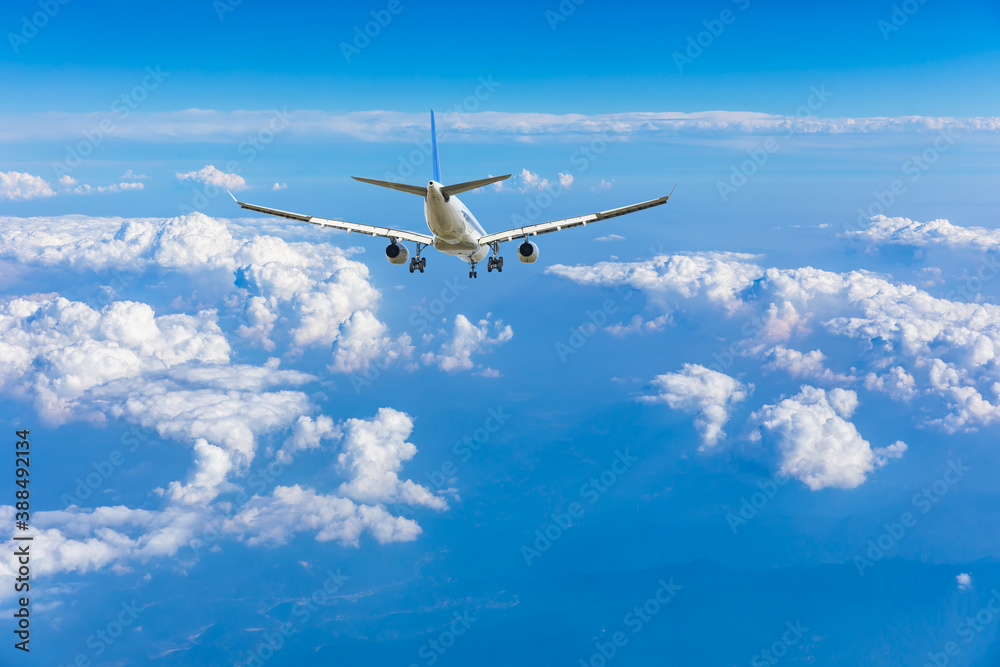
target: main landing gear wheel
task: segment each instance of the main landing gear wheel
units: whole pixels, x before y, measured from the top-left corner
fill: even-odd
[[[426,258],[413,258],[410,263],[409,270],[411,274],[417,271],[424,273],[426,265]]]
[[[492,272],[495,268],[498,272],[502,272],[503,262],[503,257],[495,258],[492,257],[488,259],[488,263],[487,267],[489,272]]]
[[[426,265],[426,258],[421,258],[420,261],[419,269],[420,273],[424,273]]]

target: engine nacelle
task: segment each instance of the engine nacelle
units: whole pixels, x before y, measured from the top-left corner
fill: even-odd
[[[528,264],[536,262],[539,255],[539,249],[533,242],[525,241],[518,246],[517,256],[520,262]]]
[[[409,258],[408,252],[405,246],[393,243],[386,247],[385,254],[387,259],[391,264],[398,265],[404,264]]]

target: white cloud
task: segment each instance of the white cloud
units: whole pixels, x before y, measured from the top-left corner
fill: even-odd
[[[212,165],[207,165],[200,170],[183,173],[177,172],[175,177],[181,181],[193,181],[208,185],[212,185],[229,190],[241,190],[247,188],[245,179],[237,174],[228,174],[221,171]]]
[[[0,256],[23,263],[96,270],[115,269],[131,272],[139,272],[154,266],[183,270],[224,269],[230,273],[236,266],[234,256],[242,246],[234,240],[225,224],[200,213],[193,214],[167,219],[152,219],[90,218],[83,216],[63,216],[51,218],[0,218]]]
[[[118,419],[150,429],[189,448],[193,461],[183,480],[164,479],[158,493],[163,509],[102,508],[39,513],[35,518],[49,559],[40,571],[126,570],[129,562],[173,554],[199,534],[209,522],[220,521],[227,502],[219,495],[238,490],[265,436],[278,435],[284,442],[275,457],[284,464],[300,453],[337,441],[345,427],[316,412],[307,394],[287,387],[315,381],[314,375],[280,368],[276,357],[259,366],[231,363],[232,348],[218,323],[221,314],[210,306],[201,306],[192,314],[158,314],[149,304],[117,300],[100,309],[52,294],[0,301],[0,391],[29,401],[51,422]],[[158,283],[164,271],[187,271],[212,305],[237,313],[258,308],[260,316],[236,328],[267,339],[279,317],[301,346],[344,342],[344,350],[334,347],[335,361],[346,368],[359,368],[380,353],[378,345],[394,343],[374,314],[381,296],[368,282],[367,267],[347,258],[347,252],[325,243],[289,243],[198,214],[168,220],[64,217],[27,219],[5,218],[0,226],[0,255],[30,271],[81,282],[93,280],[87,272],[114,269],[120,285],[137,278]],[[373,499],[367,504],[301,487],[276,487],[246,506],[228,525],[231,536],[263,543],[311,526],[319,530],[317,537],[354,543],[367,530],[380,542],[415,539],[421,530],[414,520],[392,516],[379,502],[399,502],[445,510],[445,501],[414,482],[400,478],[401,466],[417,452],[401,428],[371,443],[358,433],[381,422],[412,423],[407,415],[391,411],[370,422],[357,421],[354,440],[344,437],[345,490]],[[268,525],[265,515],[296,520],[286,528]],[[315,515],[339,517],[341,523],[323,524]],[[364,459],[375,452],[383,456],[379,462]],[[233,285],[233,272],[239,272],[240,285]]]
[[[571,187],[574,181],[574,177],[573,174],[558,172],[559,182],[562,187],[567,189]]]
[[[660,309],[669,324],[671,315],[680,310],[728,338],[719,357],[760,357],[776,346],[822,334],[848,339],[867,349],[861,374],[870,390],[884,391],[891,397],[903,400],[925,391],[938,397],[946,412],[927,421],[948,431],[967,430],[1000,422],[1000,403],[993,388],[1000,380],[1000,306],[939,299],[912,285],[896,283],[866,271],[838,273],[807,267],[793,269],[761,268],[751,256],[721,253],[693,253],[678,255],[662,255],[642,262],[605,262],[590,266],[551,266],[547,271],[584,285],[633,288],[644,292],[653,308]],[[795,370],[808,372],[801,359]],[[630,325],[622,333],[642,328]],[[780,363],[793,364],[789,357]]]
[[[115,302],[98,311],[84,304],[57,297],[31,300],[16,298],[0,305],[0,387],[12,389],[33,399],[40,415],[54,424],[68,420],[86,392],[114,380],[133,377],[190,362],[221,363],[228,361],[230,348],[211,314],[156,316],[148,305],[134,302]]]
[[[766,405],[751,415],[748,424],[752,427],[751,439],[773,441],[780,473],[800,480],[813,491],[829,487],[849,489],[861,485],[870,473],[887,458],[898,458],[906,448],[904,443],[899,442],[875,452],[848,419],[857,408],[858,400],[855,392],[837,388],[829,391],[806,385],[795,396],[785,399],[774,405]]]
[[[918,395],[916,387],[916,382],[913,376],[900,366],[894,366],[883,374],[869,373],[865,378],[865,387],[870,390],[884,393],[895,400],[907,401]]]
[[[602,262],[595,265],[571,267],[557,264],[547,268],[546,272],[566,278],[583,285],[598,286],[624,286],[643,291],[661,306],[669,308],[677,299],[702,301],[731,310],[739,309],[743,303],[738,294],[761,276],[762,269],[752,262],[757,256],[737,253],[711,252],[662,255],[640,262]]]
[[[15,201],[28,200],[45,197],[54,196],[55,192],[44,179],[27,173],[12,171],[8,172],[0,172],[0,198]]]
[[[789,116],[741,111],[678,112],[674,111],[634,111],[610,114],[553,114],[526,112],[439,113],[440,125],[447,125],[451,141],[522,138],[574,141],[606,131],[618,136],[648,139],[657,137],[739,135],[838,134],[935,134],[948,131],[958,135],[1000,133],[1000,117],[941,117],[927,116],[831,118]],[[362,141],[403,142],[426,140],[429,131],[427,114],[376,110],[340,113],[311,110],[276,112],[272,110],[247,110],[231,111],[192,109],[164,112],[135,111],[115,129],[117,138],[150,142],[172,142],[185,141],[233,143],[277,121],[288,126],[281,132],[293,140],[313,141],[321,137],[348,137]],[[76,139],[96,124],[93,113],[40,113],[0,115],[0,143],[19,143],[41,140]]]
[[[849,376],[834,373],[824,365],[826,358],[822,351],[816,350],[805,353],[779,345],[771,349],[768,354],[770,361],[762,367],[768,370],[784,370],[793,378],[799,379],[806,378],[831,382],[847,382],[853,380]]]
[[[342,437],[342,431],[339,426],[335,426],[332,418],[325,415],[319,415],[316,419],[305,415],[299,417],[295,424],[292,434],[286,439],[282,447],[275,455],[276,460],[284,464],[290,464],[298,453],[321,448],[323,440],[336,441]]]
[[[127,562],[132,559],[147,560],[152,558],[173,556],[194,534],[204,517],[202,513],[178,508],[170,508],[160,511],[134,509],[122,506],[81,509],[74,506],[62,511],[42,511],[33,513],[32,517],[36,530],[33,544],[38,545],[38,552],[33,562],[33,573],[44,576],[59,572],[73,572],[84,573],[111,566],[116,572],[128,572]],[[13,521],[14,508],[4,505],[0,510],[0,516],[8,516]],[[7,575],[13,572],[8,562],[0,562],[0,575]]]
[[[367,310],[354,313],[342,328],[342,333],[330,368],[331,372],[354,373],[367,370],[373,363],[378,363],[379,368],[384,368],[402,359],[409,359],[413,353],[410,337],[404,334],[394,340],[388,334],[388,327]]]
[[[549,185],[549,181],[535,173],[524,168],[520,174],[515,175],[514,180],[518,183],[517,188],[523,193],[548,189]]]
[[[295,485],[276,487],[269,496],[255,496],[226,525],[226,531],[244,536],[249,544],[284,544],[293,533],[304,531],[316,531],[316,540],[321,541],[339,540],[343,544],[358,546],[360,534],[367,530],[381,543],[413,541],[420,535],[421,529],[414,520],[391,515],[383,506],[359,505],[342,496],[318,494],[315,490]]]
[[[882,466],[890,459],[897,459],[902,458],[903,454],[908,450],[908,446],[901,440],[898,440],[894,443],[886,447],[875,448],[873,451],[876,457],[875,462],[877,466]]]
[[[370,284],[368,266],[349,259],[349,252],[328,243],[291,243],[275,237],[258,235],[255,226],[244,231],[232,221],[221,221],[199,213],[167,219],[88,218],[83,216],[64,216],[53,218],[0,218],[0,256],[24,263],[95,270],[117,269],[126,274],[126,280],[154,267],[204,274],[198,280],[219,290],[233,291],[243,315],[237,331],[242,342],[272,350],[276,346],[271,337],[279,317],[285,323],[281,333],[290,337],[289,354],[299,354],[303,349],[338,344],[331,367],[337,372],[356,372],[374,361],[392,362],[408,357],[412,349],[406,336],[390,336],[376,315],[382,294]],[[234,239],[234,231],[240,231],[249,238]],[[237,273],[234,291],[233,270]]]
[[[501,321],[491,322],[488,316],[474,325],[464,315],[460,314],[455,317],[452,336],[441,345],[437,353],[428,352],[421,356],[421,361],[426,365],[435,364],[442,370],[449,372],[464,370],[471,370],[477,366],[472,359],[472,355],[488,352],[494,347],[510,340],[513,336],[512,328]],[[486,377],[496,377],[496,371],[486,368],[481,371]]]
[[[148,177],[144,174],[137,174],[133,169],[129,168],[120,178],[123,180],[144,180]]]
[[[169,497],[179,504],[201,506],[213,500],[223,490],[226,480],[234,466],[231,458],[225,449],[211,444],[203,438],[198,438],[194,444],[194,469],[188,482],[184,485],[175,480],[169,484]]]
[[[279,190],[287,189],[288,187],[287,183],[283,183],[275,182],[272,187],[272,190],[276,191]]]
[[[642,396],[638,400],[647,403],[665,402],[673,409],[696,414],[695,426],[703,442],[698,451],[707,451],[715,447],[725,435],[723,427],[728,420],[734,405],[745,400],[753,390],[753,385],[747,385],[727,375],[696,364],[684,364],[680,372],[659,375],[651,383],[659,394]]]
[[[615,241],[626,240],[626,237],[616,234],[609,234],[595,238],[595,241],[604,242]]]
[[[341,485],[338,490],[341,495],[360,502],[377,503],[403,503],[413,506],[424,506],[439,510],[447,509],[448,505],[443,498],[435,495],[428,489],[409,480],[400,480],[398,474],[404,462],[412,459],[417,452],[416,446],[406,440],[412,432],[413,424],[412,419],[404,413],[388,408],[380,408],[374,420],[348,419],[343,428],[342,450],[337,459],[337,467],[349,480]]]
[[[606,191],[612,189],[614,182],[614,178],[610,182],[602,179],[599,184],[591,187],[591,191],[596,192]]]
[[[120,182],[122,183],[112,184],[105,186],[92,186],[88,184],[77,185],[66,190],[67,194],[106,194],[127,191],[140,191],[144,189],[144,184],[140,182]],[[72,184],[76,184],[75,179]]]
[[[970,574],[966,573],[961,573],[956,576],[956,581],[958,585],[959,590],[968,590],[972,589],[973,585],[973,580]]]
[[[845,236],[870,242],[875,245],[884,244],[892,244],[916,246],[929,246],[938,245],[955,248],[964,247],[980,250],[1000,250],[1000,230],[980,227],[964,227],[953,225],[948,220],[940,219],[927,222],[918,222],[902,217],[888,217],[879,215],[871,218],[869,226],[865,229],[845,232]]]

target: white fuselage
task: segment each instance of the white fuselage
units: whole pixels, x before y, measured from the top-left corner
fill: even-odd
[[[480,244],[479,239],[485,235],[485,231],[466,206],[455,195],[447,196],[441,191],[442,184],[430,180],[427,187],[427,195],[425,199],[425,216],[427,225],[434,238],[434,247],[442,253],[457,256],[468,262],[477,262],[485,258],[489,251],[489,247]]]

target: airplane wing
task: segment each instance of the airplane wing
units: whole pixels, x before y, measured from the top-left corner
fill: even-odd
[[[383,237],[398,240],[411,241],[429,245],[433,243],[433,237],[427,235],[409,231],[322,218],[298,214],[241,202],[230,193],[236,203],[241,207],[248,210],[310,223],[323,227],[328,227],[358,233],[368,234],[374,237]]]
[[[537,224],[486,235],[479,239],[479,243],[485,245],[500,242],[505,242],[517,238],[538,235],[584,225],[599,221],[624,215],[664,204],[669,200],[669,194],[660,198],[592,214]]]

